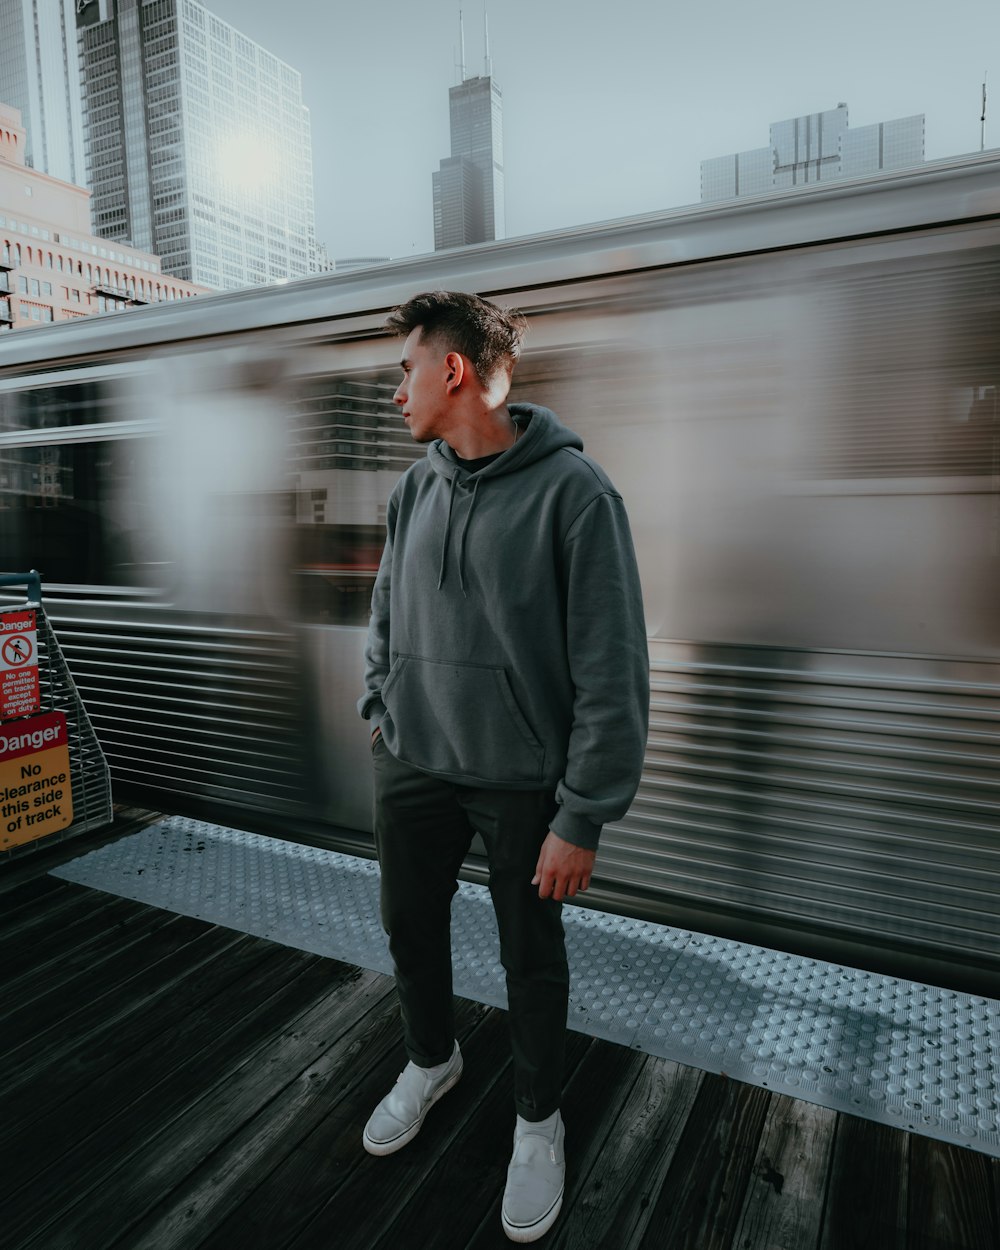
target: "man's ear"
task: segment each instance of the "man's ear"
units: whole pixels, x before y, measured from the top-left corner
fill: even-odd
[[[459,352],[450,352],[445,356],[446,388],[449,394],[459,389],[464,379],[466,371],[466,363],[464,357]]]

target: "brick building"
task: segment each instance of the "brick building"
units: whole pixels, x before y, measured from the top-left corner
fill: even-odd
[[[122,244],[90,234],[90,191],[34,170],[25,164],[26,137],[19,111],[0,103],[0,331],[190,297],[210,290],[162,273],[159,257]]]

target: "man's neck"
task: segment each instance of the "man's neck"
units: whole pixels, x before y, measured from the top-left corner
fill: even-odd
[[[475,460],[507,450],[517,439],[519,432],[505,404],[500,408],[481,413],[477,418],[458,425],[446,438],[447,443],[462,460]]]

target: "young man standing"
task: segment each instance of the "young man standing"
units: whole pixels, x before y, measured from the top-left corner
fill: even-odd
[[[463,1063],[453,1028],[450,911],[459,869],[477,831],[486,845],[507,985],[517,1118],[502,1212],[504,1232],[515,1242],[535,1241],[553,1225],[563,1199],[564,1157],[560,1099],[569,984],[560,901],[589,886],[601,827],[623,815],[634,797],[642,766],[648,715],[648,655],[634,549],[622,500],[602,470],[582,453],[582,441],[544,407],[506,403],[524,326],[522,319],[467,293],[435,292],[416,296],[393,313],[386,325],[403,339],[402,380],[394,398],[415,441],[429,444],[427,457],[406,471],[388,500],[386,545],[374,589],[361,715],[373,721],[376,844],[381,870],[382,917],[393,958],[409,1064],[364,1127],[364,1147],[375,1156],[392,1153],[417,1136],[427,1110],[459,1080]]]

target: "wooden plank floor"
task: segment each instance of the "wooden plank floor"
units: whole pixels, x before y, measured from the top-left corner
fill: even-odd
[[[500,1228],[499,1205],[514,1122],[504,1013],[464,1001],[457,1012],[466,1076],[431,1114],[420,1136],[399,1155],[374,1160],[361,1149],[360,1128],[403,1064],[393,982],[380,975],[57,880],[15,863],[0,866],[2,1086],[0,1090],[0,1244],[7,1250],[350,1250],[466,1250],[509,1246]],[[995,1250],[1000,1244],[999,1161],[571,1033],[564,1112],[569,1150],[567,1198],[559,1222],[541,1245],[569,1250],[835,1250],[864,1246],[876,1250]]]

